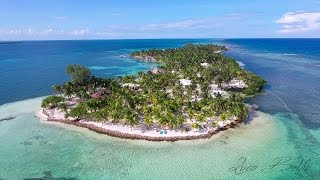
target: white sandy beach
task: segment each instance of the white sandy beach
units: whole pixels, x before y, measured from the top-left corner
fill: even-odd
[[[196,129],[188,131],[182,131],[179,129],[166,129],[166,133],[162,132],[163,133],[159,132],[165,130],[158,127],[150,126],[152,127],[147,128],[143,123],[139,123],[139,124],[132,127],[131,126],[118,123],[104,122],[98,122],[87,120],[82,119],[82,120],[77,121],[82,124],[93,125],[96,127],[105,129],[106,130],[114,131],[130,135],[138,135],[150,137],[178,137],[195,136],[206,135],[210,133],[208,132],[213,132],[219,130],[219,128],[218,127],[214,127],[209,129]],[[52,120],[63,120],[64,118],[64,114],[62,111],[54,109],[50,110],[45,110],[45,112],[49,115],[47,115],[43,113],[43,109],[42,109],[37,112],[36,116],[40,119],[47,122],[49,117]],[[229,121],[222,122],[222,121],[217,124],[221,128],[230,124],[233,121],[227,120]],[[74,120],[71,118],[67,119],[70,120]]]

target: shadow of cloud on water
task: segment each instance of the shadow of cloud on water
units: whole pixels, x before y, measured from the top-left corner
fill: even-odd
[[[74,178],[68,178],[60,177],[56,178],[52,176],[52,172],[50,171],[47,171],[43,172],[44,177],[43,175],[43,177],[31,178],[24,178],[24,180],[77,180]],[[0,179],[1,180],[1,177]]]

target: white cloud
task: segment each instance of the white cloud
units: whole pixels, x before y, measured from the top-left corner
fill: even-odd
[[[55,20],[68,20],[70,18],[67,16],[57,16],[53,17]]]
[[[27,35],[31,35],[36,32],[31,28],[29,27],[30,28],[22,29],[18,29],[20,28],[15,29],[11,29],[6,31],[2,31],[1,33],[7,35],[21,35],[25,34]]]
[[[86,29],[77,29],[70,32],[71,35],[80,36],[86,35],[89,34],[89,29],[88,28]]]
[[[23,31],[19,29],[12,29],[10,30],[1,32],[4,34],[9,35],[15,35],[22,34]]]
[[[50,37],[57,37],[57,36],[61,37],[67,35],[71,35],[75,37],[83,35],[85,35],[90,30],[84,29],[75,30],[69,31],[65,31],[60,29],[48,28],[40,30],[39,29],[29,28],[25,28],[5,29],[1,29],[0,32],[0,38],[10,40],[30,39],[50,39]]]
[[[152,24],[148,24],[141,26],[140,30],[148,30],[165,29],[195,29],[204,28],[208,28],[212,27],[216,23],[216,19],[212,18],[199,18],[197,19],[191,19],[179,21],[164,23]]]
[[[49,34],[55,31],[51,28],[47,28],[49,29],[44,30],[44,33],[48,33]]]
[[[108,25],[103,28],[101,27],[96,29],[82,28],[67,29],[47,27],[42,29],[36,29],[27,27],[23,27],[10,29],[4,29],[0,30],[0,38],[11,39],[66,39],[107,38],[142,38],[161,37],[165,37],[169,36],[176,37],[188,37],[192,36],[201,37],[206,35],[202,32],[213,32],[210,30],[214,30],[224,26],[229,23],[229,24],[233,24],[235,20],[243,19],[246,16],[239,14],[225,14],[227,15],[213,17],[195,18],[188,19],[175,21],[171,21],[155,23],[150,23],[138,25],[139,24],[131,25]],[[67,19],[64,17],[56,17],[56,19]]]
[[[298,11],[294,12],[288,12],[282,15],[282,17],[276,21],[276,23],[282,25],[282,29],[278,30],[279,33],[304,33],[304,32],[320,30],[320,12],[309,12],[301,11]]]
[[[27,31],[28,34],[33,34],[33,32],[34,32],[32,28],[28,28]]]
[[[198,18],[176,21],[164,23],[149,24],[143,25],[139,28],[142,30],[147,30],[166,29],[180,30],[185,29],[208,29],[212,28],[217,27],[218,24],[223,21],[240,19],[244,17],[243,15],[238,13],[233,13],[235,14],[227,14],[222,16],[216,17]]]
[[[56,29],[50,28],[48,28],[42,31],[37,31],[37,34],[42,35],[61,35],[65,33],[65,31],[63,30]]]

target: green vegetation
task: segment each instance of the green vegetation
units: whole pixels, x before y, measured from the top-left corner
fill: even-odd
[[[57,107],[64,102],[64,98],[60,96],[49,96],[45,98],[44,98],[41,104],[41,107],[48,107],[53,108]]]
[[[243,93],[247,94],[248,95],[252,95],[262,90],[263,87],[266,83],[266,81],[261,78],[262,77],[257,76],[250,72],[246,72],[246,76],[243,77],[244,80],[247,85],[248,83],[248,88],[244,89]]]
[[[87,68],[77,65],[68,65],[66,69],[67,74],[70,76],[71,76],[71,81],[77,84],[87,84],[89,82],[90,74],[91,74],[89,70]]]
[[[248,110],[244,103],[242,93],[251,95],[260,91],[266,82],[261,78],[240,68],[236,61],[230,58],[216,52],[226,50],[226,47],[214,45],[195,45],[189,44],[183,47],[178,48],[159,50],[154,49],[132,52],[132,58],[144,59],[161,62],[160,68],[162,73],[140,72],[135,76],[125,76],[110,79],[94,77],[87,68],[77,65],[69,65],[67,68],[67,74],[71,76],[71,80],[61,85],[54,85],[53,90],[57,95],[45,98],[42,103],[42,107],[64,107],[67,116],[71,116],[80,119],[85,117],[97,121],[105,121],[120,122],[133,126],[139,123],[144,123],[148,128],[155,123],[163,127],[178,128],[187,123],[191,129],[198,128],[204,124],[216,126],[218,120],[224,121],[231,118],[242,120],[247,116]],[[240,82],[245,82],[246,86],[235,88],[228,84],[234,81]],[[191,85],[183,85],[180,81],[182,79],[191,80]],[[215,94],[212,90],[212,85],[217,85],[220,91]],[[68,105],[64,98],[78,103],[75,105]],[[224,90],[228,92],[228,96],[223,95],[219,92]]]

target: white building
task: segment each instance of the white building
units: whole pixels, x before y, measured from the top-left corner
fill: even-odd
[[[180,79],[179,82],[184,86],[190,86],[192,84],[191,80],[185,79]]]

